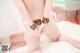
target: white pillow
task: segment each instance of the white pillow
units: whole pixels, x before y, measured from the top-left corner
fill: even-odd
[[[75,24],[67,21],[60,21],[62,22],[58,22],[57,25],[58,28],[61,34],[61,36],[69,37],[70,38],[80,41],[80,25]]]
[[[18,48],[11,51],[6,52],[8,53],[29,53],[27,46],[23,46],[25,47]]]
[[[73,46],[72,45],[65,42],[63,42],[59,41],[61,42],[56,42],[51,44],[47,43],[50,44],[42,48],[43,53],[80,53],[80,49],[78,49]]]

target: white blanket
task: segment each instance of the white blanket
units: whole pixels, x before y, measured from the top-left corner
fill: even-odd
[[[43,53],[80,53],[80,49],[78,49],[73,46],[72,45],[65,42],[57,42],[53,43],[48,43],[48,45],[45,45],[42,49]]]
[[[69,37],[76,40],[80,41],[80,25],[75,24],[67,21],[61,21],[63,22],[59,22],[58,21],[57,26],[62,36]]]
[[[78,49],[71,45],[65,42],[60,42],[50,43],[49,41],[49,43],[42,47],[42,52],[45,53],[80,53],[80,49]],[[28,49],[26,45],[25,47],[18,48],[14,50],[7,52],[8,53],[28,53],[30,52],[26,49]]]
[[[65,42],[59,41],[59,42],[50,42],[49,39],[46,36],[43,36],[41,40],[41,47],[42,47],[42,51],[43,51],[43,53],[80,53],[80,49],[76,48],[70,44]],[[66,21],[58,22],[57,25],[61,33],[61,34],[64,34],[65,36],[68,36],[69,35],[69,37],[71,37],[78,40],[80,40],[79,38],[80,36],[77,36],[77,35],[80,35],[80,33],[79,33],[80,31],[79,30],[80,30],[80,26]],[[10,51],[6,53],[29,53],[27,49],[28,49],[27,46],[24,47],[18,48],[12,51]],[[70,34],[71,34],[71,35]],[[76,36],[75,36],[76,35]]]

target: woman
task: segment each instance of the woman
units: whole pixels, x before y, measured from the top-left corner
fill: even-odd
[[[40,53],[40,38],[39,35],[40,37],[39,33],[40,34],[38,30],[38,28],[34,30],[34,28],[31,28],[32,24],[33,24],[33,20],[39,19],[42,18],[43,9],[44,5],[44,0],[38,0],[40,1],[36,0],[35,1],[27,0],[19,0],[21,1],[16,0],[16,2],[14,2],[18,5],[17,6],[21,12],[23,17],[22,19],[23,19],[22,25],[23,24],[24,25],[25,35],[29,35],[27,36],[25,36],[25,38],[27,42],[27,46],[29,47],[29,51],[32,53]],[[38,4],[35,3],[36,1],[37,3]],[[36,10],[37,10],[37,11],[36,12]],[[38,11],[39,11],[39,12],[38,13]]]
[[[56,24],[55,24],[54,19],[52,17],[49,17],[50,21],[45,30],[44,30],[46,35],[50,37],[49,37],[53,42],[54,40],[58,40],[59,41],[60,40],[60,41],[64,41],[66,42],[69,43],[75,46],[75,47],[80,48],[80,40],[76,38],[73,39],[72,37],[75,37],[76,36],[76,37],[79,37],[79,32],[77,32],[77,29],[80,29],[80,28],[78,28],[80,26],[75,25],[68,22],[65,22],[65,21],[62,22],[61,23],[63,23],[63,25],[61,26],[61,25],[56,26]],[[76,32],[74,32],[73,34],[77,34],[78,33],[78,35],[74,35],[72,36],[72,33],[67,34],[67,32],[68,30],[66,29],[66,27],[73,27],[73,30],[75,30]],[[58,9],[61,10],[60,8],[56,8],[53,6],[52,8],[55,8],[55,10],[57,10],[57,12],[58,12]],[[59,17],[60,18],[60,17],[64,17],[62,18],[63,20],[66,18],[65,15],[62,16],[62,15]],[[62,31],[63,30],[63,28],[67,30],[66,32]],[[44,9],[48,9],[49,6],[52,6],[48,4],[48,7]],[[70,30],[68,31],[73,32],[72,30],[72,28],[70,28]],[[64,11],[63,10],[59,12],[63,13]],[[61,28],[62,26],[65,26],[65,27]],[[45,12],[49,11],[50,9]],[[63,34],[66,33],[64,36]],[[56,17],[57,19],[58,17]],[[70,35],[69,37],[68,35]],[[60,13],[57,13],[60,14]],[[53,11],[53,12],[55,12]],[[49,14],[48,15],[49,16]],[[64,24],[64,23],[66,23]],[[49,25],[49,24],[51,24]],[[69,25],[67,26],[67,25]],[[60,30],[62,30],[60,31]],[[53,9],[52,9],[53,10]],[[47,14],[47,13],[46,13]],[[65,13],[64,13],[65,14]],[[47,16],[47,15],[46,15]],[[59,23],[59,22],[58,22]],[[68,24],[67,24],[68,23]],[[65,25],[66,25],[66,26]],[[60,29],[59,28],[60,28]],[[47,29],[47,30],[46,29]],[[71,31],[70,31],[71,30]],[[64,33],[63,32],[64,32]],[[77,32],[77,33],[76,32]],[[63,33],[63,34],[62,33]],[[66,35],[67,35],[67,36]],[[55,38],[54,38],[55,37]],[[77,43],[77,44],[76,44]]]
[[[24,1],[26,1],[26,2],[32,2],[30,0],[27,1],[27,0],[24,0],[24,1],[18,1],[18,3],[17,4],[19,4],[19,6],[18,6],[20,9],[23,9],[21,11],[22,12],[24,17],[26,18],[24,19],[25,21],[23,23],[25,26],[26,29],[23,30],[28,31],[26,32],[27,35],[31,35],[31,36],[29,36],[26,38],[27,39],[27,43],[30,49],[30,50],[32,52],[36,50],[37,52],[35,53],[42,52],[40,51],[40,42],[39,42],[40,40],[39,40],[41,35],[40,35],[40,32],[41,34],[43,33],[46,34],[50,38],[51,41],[62,40],[60,38],[61,37],[60,32],[58,30],[56,26],[55,22],[53,22],[54,20],[51,14],[50,14],[51,13],[51,0],[46,0],[46,3],[45,2],[40,2],[44,4],[45,3],[45,10],[44,10],[44,15],[42,14],[43,13],[43,10],[44,8],[43,7],[44,5],[43,4],[41,9],[39,8],[38,10],[41,10],[40,12],[42,13],[40,13],[33,10],[34,8],[31,7],[31,6],[29,6],[29,4],[32,4],[32,3],[30,3],[28,4],[28,3],[26,4],[25,5],[28,5],[26,8],[25,7],[23,3]],[[40,27],[39,28],[37,27],[36,30],[33,30],[33,28],[29,27],[32,26],[33,23],[32,21],[33,19],[32,18],[30,18],[30,15],[31,15],[32,17],[37,17],[36,19],[38,18],[41,19],[42,17],[47,17],[49,19],[49,23],[46,25],[43,24],[43,25],[40,25]],[[38,13],[38,14],[40,17],[36,16],[37,13]],[[29,9],[30,8],[30,10],[29,10],[28,11],[26,10],[27,8]],[[29,34],[29,33],[32,33],[32,34]],[[32,43],[33,45],[30,44]],[[40,4],[39,2],[38,4]],[[48,7],[47,5],[49,5]],[[40,5],[39,7],[41,7]],[[33,39],[32,41],[31,39]],[[28,12],[29,12],[29,15]],[[19,2],[21,2],[19,3]],[[30,13],[32,13],[30,14]],[[54,30],[56,30],[54,31]],[[30,32],[28,33],[28,32]],[[53,32],[55,32],[53,33]],[[34,2],[33,2],[34,3]],[[29,6],[29,7],[28,7]],[[38,7],[37,8],[38,8]],[[43,8],[43,9],[42,8]],[[42,10],[41,9],[42,9]],[[32,10],[32,11],[31,11]],[[43,16],[42,15],[43,15]],[[34,19],[35,19],[35,18]],[[36,40],[35,40],[36,39]],[[67,39],[66,39],[67,40]],[[62,41],[63,41],[63,40]],[[72,41],[72,40],[71,40]],[[35,46],[36,45],[36,46]],[[37,50],[36,50],[37,49]]]
[[[43,19],[43,17],[45,17],[49,19],[49,17],[51,16],[50,13],[51,12],[51,0],[48,1],[48,0],[39,0],[38,2],[37,0],[34,1],[31,1],[31,0],[23,0],[22,1],[20,0],[20,1],[16,1],[17,5],[19,8],[21,12],[23,17],[22,19],[23,19],[23,23],[26,29],[24,30],[27,31],[27,30],[30,30],[27,32],[32,33],[32,36],[29,37],[29,38],[26,39],[29,40],[29,41],[27,41],[27,45],[28,45],[28,43],[30,43],[29,45],[31,48],[30,50],[32,50],[32,51],[35,50],[37,48],[40,49],[40,44],[39,41],[40,41],[40,36],[41,36],[40,33],[42,34],[45,28],[47,26],[47,24],[44,24],[42,23],[42,25],[40,25],[39,27],[38,26],[36,30],[33,31],[33,29],[29,29],[32,23],[33,24],[32,20],[35,20],[35,19]],[[59,34],[57,33],[56,26],[54,25],[54,23],[51,22],[53,21],[53,18],[50,19],[50,20],[52,20],[52,21],[50,21],[50,24],[48,25],[50,27],[51,24],[51,27],[54,27],[52,30],[50,29],[49,31],[48,30],[49,28],[48,29],[46,28],[46,30],[45,31],[47,31],[46,33],[50,31],[51,33],[49,33],[45,35],[53,35],[54,42],[55,41],[58,35],[55,34]],[[53,35],[53,31],[55,30],[54,35]],[[33,45],[32,46],[30,42],[32,42]],[[37,2],[37,6],[35,2]],[[38,33],[37,35],[35,34]],[[48,7],[47,5],[49,5]],[[35,36],[37,36],[37,38]],[[32,39],[34,40],[32,41]],[[40,4],[42,4],[40,5]],[[36,11],[36,10],[38,10]],[[38,32],[39,31],[39,33]],[[28,34],[28,33],[26,32]],[[50,37],[52,37],[50,36]],[[39,39],[37,40],[37,39]],[[34,48],[32,49],[32,48]],[[29,2],[30,2],[30,3]],[[44,5],[45,4],[45,5]],[[46,9],[47,8],[47,9]],[[49,10],[49,11],[48,11]],[[36,31],[37,31],[37,32]],[[45,32],[44,32],[45,33]],[[56,35],[56,36],[55,35]],[[54,36],[55,36],[55,37]],[[30,40],[31,39],[31,40]],[[35,40],[36,39],[36,40]],[[30,41],[30,42],[29,42]],[[36,45],[36,46],[35,45]],[[38,45],[38,46],[37,46]],[[35,47],[34,46],[35,46]]]

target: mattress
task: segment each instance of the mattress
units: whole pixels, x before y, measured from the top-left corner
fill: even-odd
[[[80,49],[79,49],[68,43],[63,41],[51,42],[50,41],[46,36],[43,36],[41,39],[41,48],[43,53],[80,53]],[[18,48],[14,50],[6,52],[9,53],[29,53],[28,48],[27,46],[23,46],[25,47]]]
[[[80,41],[80,25],[75,24],[67,21],[63,21],[59,22],[56,24],[62,36],[69,37],[76,40]]]
[[[78,49],[73,46],[72,45],[65,42],[64,42],[60,41],[62,42],[53,42],[55,43],[48,42],[48,44],[45,44],[42,48],[42,52],[45,53],[80,53],[80,49]],[[18,48],[14,50],[6,52],[9,53],[29,53],[27,46],[23,46],[25,47]]]

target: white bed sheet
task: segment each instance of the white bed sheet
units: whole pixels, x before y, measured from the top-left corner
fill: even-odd
[[[28,48],[29,47],[26,46],[22,47],[15,49],[11,51],[5,52],[8,53],[30,53],[28,52]]]
[[[46,36],[43,36],[41,40],[42,40],[41,45],[43,53],[80,53],[80,49],[77,48],[66,42],[58,41],[60,42],[50,42]],[[80,33],[79,34],[80,27],[80,26],[66,21],[61,21],[63,22],[58,22],[57,25],[62,34],[66,35],[71,35],[69,34],[74,35],[79,35]],[[28,49],[26,45],[25,47],[18,48],[12,51],[6,52],[9,53],[29,53],[27,49]],[[78,36],[72,37],[73,36],[69,36],[78,40],[80,40]],[[75,33],[79,33],[77,34]],[[77,31],[77,30],[78,30],[79,31]],[[66,34],[66,33],[67,33],[68,34]]]
[[[42,51],[44,52],[42,53],[80,53],[80,49],[76,48],[70,44],[65,42],[59,41],[61,42],[49,43],[43,47]]]
[[[80,25],[76,24],[66,21],[60,21],[62,22],[58,22],[57,25],[58,28],[62,36],[69,37],[76,40],[80,41]]]
[[[65,42],[60,42],[50,43],[49,41],[49,43],[42,47],[42,52],[45,53],[80,53],[80,49],[78,49],[71,45]],[[9,53],[28,53],[30,52],[26,49],[28,49],[27,46],[23,46],[25,47],[18,48],[14,50],[6,52]]]

